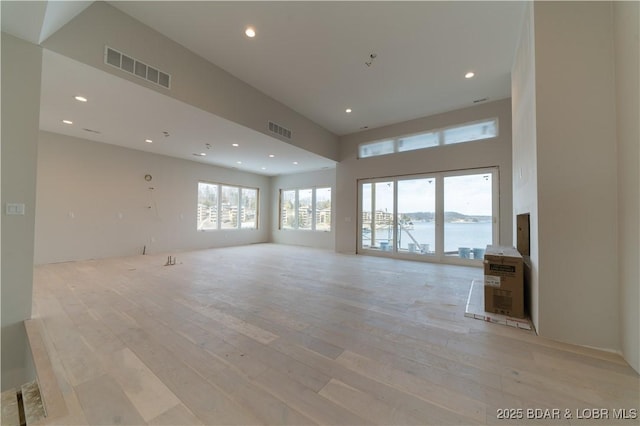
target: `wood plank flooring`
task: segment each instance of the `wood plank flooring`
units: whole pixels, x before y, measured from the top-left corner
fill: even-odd
[[[35,267],[34,316],[40,324],[42,341],[66,408],[45,421],[49,424],[150,424],[154,425],[265,424],[324,424],[347,425],[386,424],[595,424],[593,419],[577,419],[578,410],[607,408],[611,416],[604,423],[638,424],[638,419],[613,420],[613,409],[640,409],[640,378],[618,355],[546,340],[530,332],[463,317],[471,280],[482,278],[480,268],[438,265],[362,256],[339,255],[329,251],[270,244],[176,253],[177,265],[165,266],[166,254],[55,264]],[[526,419],[526,409],[561,409],[561,419]],[[498,409],[523,409],[523,419],[499,420]],[[567,409],[573,418],[564,418]]]

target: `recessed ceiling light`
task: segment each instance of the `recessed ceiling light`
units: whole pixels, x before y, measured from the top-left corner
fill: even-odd
[[[465,74],[465,78],[469,79],[474,77],[475,75],[475,73],[470,71]]]
[[[239,144],[237,143],[233,143],[232,146],[235,147],[239,147]]]
[[[351,113],[352,111],[352,109],[350,108],[348,108],[344,111],[347,113]]]
[[[262,170],[266,170],[266,167],[261,167]]]
[[[208,154],[204,153],[200,153],[200,156],[205,156]]]
[[[154,142],[150,139],[145,139],[145,142],[147,143],[151,143]]]
[[[269,158],[273,158],[276,156],[273,154],[269,154]]]
[[[75,96],[74,99],[81,102],[87,102],[87,98],[86,98],[82,96],[78,95],[79,96]]]
[[[70,120],[65,120],[67,119],[63,120],[62,119],[62,123],[70,125],[74,123]]]
[[[242,164],[242,161],[238,161],[235,163],[239,164]]]
[[[254,28],[252,27],[248,27],[245,29],[245,33],[247,37],[251,38],[255,37],[256,33]]]
[[[294,165],[298,165],[298,162],[296,161],[293,162]]]

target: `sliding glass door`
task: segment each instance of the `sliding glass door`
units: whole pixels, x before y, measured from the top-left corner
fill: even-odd
[[[396,231],[398,236],[396,248],[398,253],[407,253],[431,256],[435,255],[436,243],[435,213],[436,189],[436,179],[432,177],[403,180],[398,180],[397,215]]]
[[[394,193],[394,181],[384,181],[382,182],[374,182],[363,184],[362,189],[361,232],[361,241],[364,247],[373,250],[384,251],[388,252],[392,251],[392,244],[394,240],[394,221],[393,217]]]
[[[378,179],[367,179],[359,182],[359,225],[358,248],[359,252],[395,257],[401,257],[467,264],[477,263],[483,258],[486,245],[498,243],[498,168],[486,169],[449,172]]]
[[[443,176],[444,192],[444,255],[466,259],[483,259],[485,246],[493,243],[493,199],[492,173],[473,174],[452,176]]]

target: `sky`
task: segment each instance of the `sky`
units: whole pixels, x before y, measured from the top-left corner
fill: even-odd
[[[477,174],[472,175],[444,177],[444,210],[456,212],[468,215],[492,216],[492,193],[491,174]],[[421,178],[423,179],[402,180],[398,181],[398,189],[399,193],[398,208],[399,212],[435,212],[435,187],[436,183],[434,178]],[[389,212],[393,212],[393,183],[389,182],[376,182],[376,210],[385,210]],[[371,193],[364,188],[363,195],[363,207],[371,205]],[[370,210],[366,207],[362,210]]]

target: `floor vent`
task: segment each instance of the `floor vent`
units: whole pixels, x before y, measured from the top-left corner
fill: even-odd
[[[105,46],[104,63],[110,65],[160,86],[170,89],[171,75],[157,69],[112,48]]]
[[[269,131],[287,139],[291,139],[292,138],[292,134],[291,130],[288,129],[273,122],[269,121],[268,124]]]

